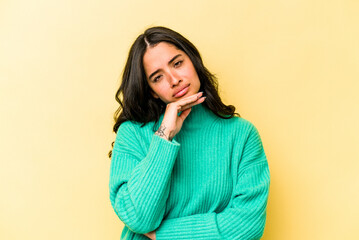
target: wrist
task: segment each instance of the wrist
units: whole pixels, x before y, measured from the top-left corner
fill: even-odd
[[[172,139],[170,138],[168,138],[170,137],[162,132],[157,132],[159,131],[155,132],[155,134],[168,141],[172,141]]]
[[[173,137],[174,137],[172,133],[165,127],[167,126],[161,125],[157,131],[156,130],[155,134],[169,141],[172,141]]]

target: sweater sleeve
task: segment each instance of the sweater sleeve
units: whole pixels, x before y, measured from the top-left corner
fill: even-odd
[[[252,127],[244,147],[238,170],[237,181],[232,199],[226,209],[219,213],[214,212],[210,213],[199,214],[183,217],[164,220],[160,226],[156,231],[156,240],[169,239],[239,239],[244,240],[255,239],[259,239],[263,234],[266,218],[266,208],[269,190],[270,179],[269,168],[260,137],[256,128]]]
[[[118,130],[112,154],[109,185],[110,191],[110,201],[116,213],[123,223],[133,232],[142,234],[155,230],[160,224],[163,218],[165,211],[165,206],[169,192],[171,172],[180,147],[180,144],[174,140],[171,142],[153,134],[148,150],[146,152],[145,142],[135,130],[134,126],[129,122],[123,122]]]

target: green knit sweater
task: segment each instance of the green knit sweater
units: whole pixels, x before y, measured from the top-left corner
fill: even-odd
[[[263,234],[266,218],[266,208],[269,190],[270,178],[268,164],[259,133],[255,126],[247,120],[236,116],[230,119],[223,119],[216,116],[203,103],[193,107],[191,112],[184,122],[180,132],[174,137],[172,141],[168,141],[153,133],[154,122],[149,123],[142,128],[140,123],[128,121],[124,122],[118,130],[113,150],[109,183],[111,203],[117,215],[125,225],[120,239],[149,239],[142,234],[156,230],[156,239],[230,239],[259,239]],[[159,126],[163,118],[162,114],[155,128]]]

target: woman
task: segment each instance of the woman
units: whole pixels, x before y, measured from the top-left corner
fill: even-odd
[[[120,107],[116,112],[114,130],[117,134],[110,156],[112,160],[110,171],[110,198],[114,211],[125,225],[120,239],[259,239],[263,233],[266,217],[266,209],[270,179],[268,164],[259,133],[254,125],[236,114],[234,106],[223,104],[218,94],[216,79],[204,66],[198,51],[192,43],[175,31],[162,27],[154,27],[148,29],[136,39],[130,50],[124,71],[121,85],[116,95],[116,100],[120,103]]]

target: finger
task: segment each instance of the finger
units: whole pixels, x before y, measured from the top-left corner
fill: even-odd
[[[196,93],[185,97],[178,101],[182,101],[185,100],[190,99],[197,96],[202,96],[203,94],[203,92],[198,92]]]
[[[203,103],[206,98],[207,97],[203,97],[201,98],[200,98],[196,101],[194,102],[180,107],[180,111],[183,111],[196,105]]]
[[[191,107],[198,104],[203,102],[205,98],[206,97],[201,97],[203,98],[197,98],[190,100],[185,101],[187,102],[176,102],[177,107],[177,111],[182,111]]]
[[[183,106],[181,106],[181,111],[185,110],[186,109],[190,108],[196,105],[203,103],[206,98],[207,97],[203,97],[201,98],[196,101]]]
[[[198,100],[203,94],[203,92],[199,92],[199,93],[192,95],[188,97],[187,97],[175,102],[176,103],[181,106],[183,106],[189,104]]]

